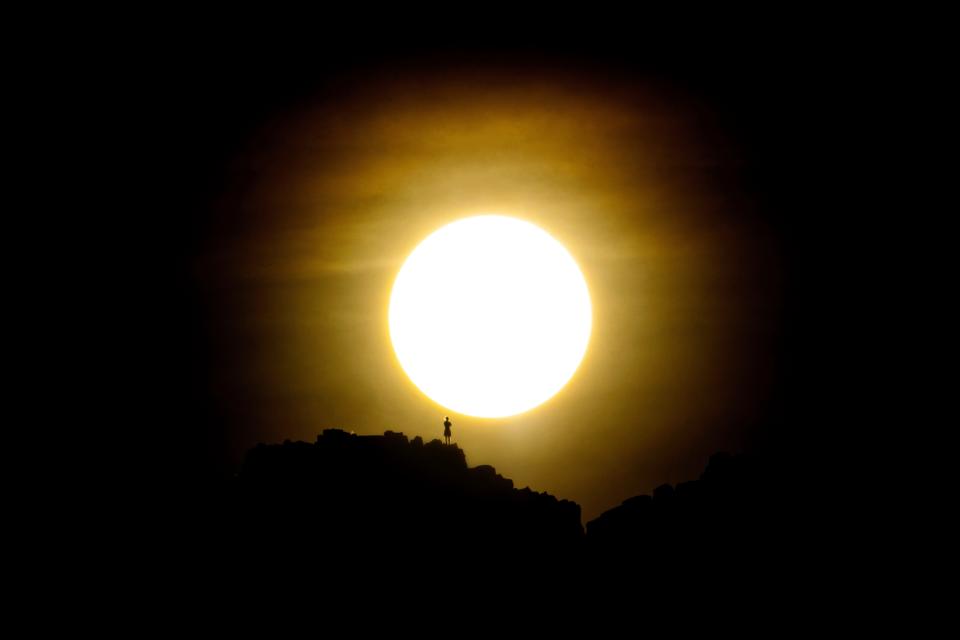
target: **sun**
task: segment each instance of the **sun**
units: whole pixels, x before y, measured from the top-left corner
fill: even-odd
[[[549,400],[570,380],[585,355],[592,328],[592,307],[585,278],[569,252],[548,233],[527,221],[500,215],[485,215],[456,220],[431,234],[410,254],[396,277],[389,304],[389,332],[399,363],[414,384],[430,399],[452,411],[475,417],[498,418],[523,413]]]

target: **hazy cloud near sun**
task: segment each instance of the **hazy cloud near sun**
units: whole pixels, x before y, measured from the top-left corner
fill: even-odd
[[[596,254],[645,255],[628,223],[639,219],[654,229],[689,219],[692,206],[681,212],[661,186],[664,173],[681,166],[701,164],[710,155],[697,148],[683,128],[683,114],[665,111],[654,99],[638,107],[636,95],[578,91],[578,82],[502,84],[482,93],[464,84],[418,86],[415,91],[400,84],[350,97],[315,110],[307,109],[286,128],[260,137],[247,157],[259,179],[244,189],[239,215],[266,227],[258,229],[258,241],[283,244],[285,268],[330,271],[376,268],[401,258],[425,233],[457,217],[484,212],[499,212],[530,218],[570,245],[579,245]],[[256,270],[282,268],[263,247],[244,246],[251,254],[234,256]]]

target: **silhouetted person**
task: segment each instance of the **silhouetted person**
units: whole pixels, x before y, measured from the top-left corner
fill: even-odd
[[[451,431],[451,426],[452,424],[448,416],[445,416],[444,425],[444,436],[445,442],[448,446],[450,443],[450,439],[452,434]]]

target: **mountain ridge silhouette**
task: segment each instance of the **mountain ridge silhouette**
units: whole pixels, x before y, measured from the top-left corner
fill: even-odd
[[[383,435],[358,435],[339,429],[325,429],[313,443],[287,440],[280,444],[259,444],[247,452],[236,476],[227,484],[225,519],[237,545],[244,550],[292,547],[315,547],[370,550],[386,545],[426,554],[459,550],[460,554],[531,560],[563,557],[577,563],[601,564],[614,557],[619,562],[648,562],[677,555],[681,548],[686,557],[718,556],[762,545],[781,489],[768,465],[758,457],[715,453],[699,478],[674,485],[662,484],[649,495],[635,495],[583,525],[578,503],[525,487],[520,489],[489,465],[469,466],[462,448],[386,430]]]

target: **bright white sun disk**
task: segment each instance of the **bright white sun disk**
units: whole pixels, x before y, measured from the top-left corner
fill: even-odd
[[[401,366],[416,386],[435,402],[460,414],[490,418],[512,416],[536,407],[556,394],[571,378],[585,354],[591,331],[592,311],[586,281],[572,257],[558,241],[533,224],[510,217],[489,215],[466,218],[446,225],[426,238],[407,259],[394,282],[389,311],[389,325],[392,342]]]

